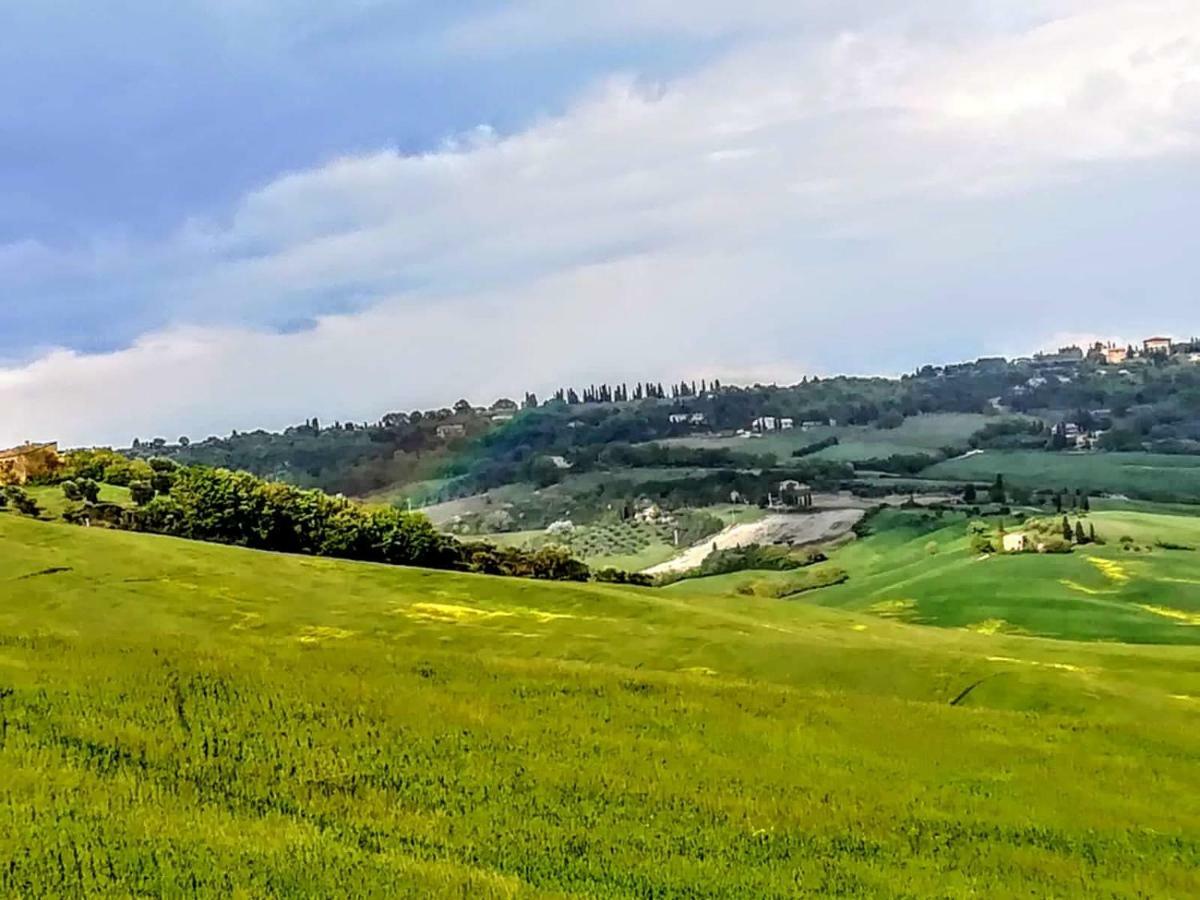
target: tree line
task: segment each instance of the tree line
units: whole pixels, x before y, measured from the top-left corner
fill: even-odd
[[[133,509],[99,502],[99,491],[90,473],[108,471],[103,450],[68,455],[62,485],[65,496],[74,502],[64,517],[79,524],[103,523],[124,529],[271,551],[400,565],[552,580],[587,581],[590,575],[588,567],[561,547],[551,546],[531,551],[476,542],[468,543],[438,532],[425,516],[384,507],[372,508],[314,490],[264,480],[249,473],[199,466],[180,466],[169,460],[151,460],[146,467],[154,474],[150,481],[130,484]],[[133,491],[140,483],[146,489]]]

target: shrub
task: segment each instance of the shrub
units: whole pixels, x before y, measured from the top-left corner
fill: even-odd
[[[35,518],[41,514],[41,509],[37,502],[27,493],[19,487],[13,486],[8,486],[3,489],[4,502],[1,506],[10,506],[20,514]]]

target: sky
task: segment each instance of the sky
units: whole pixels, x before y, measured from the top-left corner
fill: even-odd
[[[386,412],[491,400],[593,381],[702,379],[789,383],[809,374],[902,373],[925,363],[1027,353],[1070,341],[1200,333],[1200,5],[1193,0],[650,0],[455,0],[204,0],[20,1],[0,5],[0,445],[43,439],[84,446],[282,426],[305,419],[373,421]]]

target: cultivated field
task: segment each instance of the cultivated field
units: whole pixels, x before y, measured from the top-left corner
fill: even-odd
[[[1200,649],[1071,643],[929,628],[795,602],[513,581],[290,557],[0,516],[0,894],[8,896],[453,896],[457,897],[1198,896],[1200,889],[1200,720]]]
[[[1053,453],[1033,451],[987,451],[969,457],[939,463],[921,473],[923,477],[959,481],[990,481],[999,473],[1011,484],[1034,488],[1066,488],[1128,495],[1151,500],[1200,502],[1200,457],[1141,453]]]

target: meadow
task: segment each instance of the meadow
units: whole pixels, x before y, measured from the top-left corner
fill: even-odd
[[[1095,493],[1125,494],[1142,499],[1167,502],[1200,502],[1200,457],[1129,452],[1054,453],[1035,451],[1005,451],[991,450],[963,458],[941,462],[923,471],[922,477],[944,480],[988,482],[1001,473],[1011,485],[1030,488],[1079,489]]]
[[[760,438],[749,439],[736,437],[698,437],[675,439],[661,443],[709,449],[723,448],[758,454],[773,453],[781,461],[789,460],[793,451],[836,436],[840,443],[814,454],[812,458],[852,462],[903,454],[935,453],[946,446],[964,446],[970,437],[994,419],[980,414],[936,413],[906,418],[900,426],[888,430],[871,426],[818,426],[803,430],[798,427],[785,432],[769,433]]]
[[[501,579],[287,556],[0,516],[0,895],[626,897],[1197,896],[1200,887],[1200,719],[1200,649],[1077,643],[926,627],[802,602]]]
[[[1083,519],[1105,543],[1078,547],[1070,554],[1028,554],[983,556],[969,549],[965,516],[892,511],[882,513],[872,522],[873,534],[836,551],[827,565],[847,574],[844,584],[804,595],[805,601],[864,612],[908,622],[989,632],[1023,633],[1063,639],[1118,641],[1132,643],[1200,644],[1200,518],[1163,512],[1094,511]],[[1022,527],[1010,517],[1007,530],[1017,532]]]

